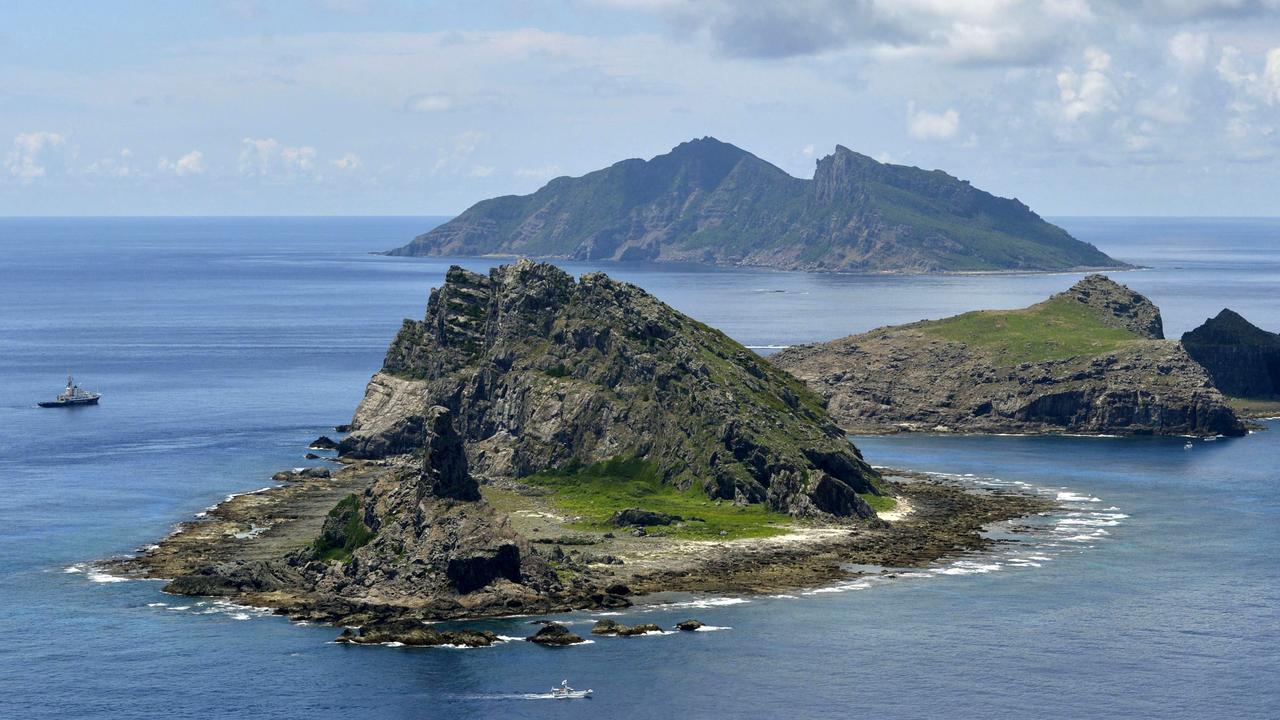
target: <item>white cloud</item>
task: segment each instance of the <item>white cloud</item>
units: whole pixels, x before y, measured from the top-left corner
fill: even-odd
[[[242,140],[241,151],[238,160],[238,168],[242,175],[264,177],[281,174],[288,175],[309,175],[315,170],[318,154],[313,146],[285,146],[274,138],[246,138]]]
[[[1254,69],[1246,58],[1243,51],[1236,47],[1228,45],[1223,48],[1216,69],[1220,78],[1246,98],[1262,102],[1268,105],[1280,105],[1280,47],[1269,50],[1264,56],[1260,72]]]
[[[161,172],[170,173],[179,177],[202,174],[205,170],[203,153],[198,150],[193,150],[179,157],[175,162],[163,157],[159,160],[158,168]]]
[[[477,165],[472,167],[469,173],[470,177],[481,178],[488,177],[493,173],[493,169],[491,167],[482,165]]]
[[[428,94],[426,95],[416,95],[410,98],[406,104],[406,108],[411,111],[424,113],[439,112],[450,110],[454,107],[454,101],[451,96],[443,94]]]
[[[287,169],[300,171],[306,173],[314,170],[317,152],[315,148],[310,146],[302,146],[300,147],[285,147],[281,149],[280,158]]]
[[[914,138],[924,140],[941,140],[948,139],[954,136],[959,128],[960,118],[958,112],[953,109],[948,109],[940,113],[934,113],[916,109],[914,102],[909,102],[907,112],[907,133]]]
[[[132,164],[133,158],[133,153],[131,149],[125,147],[114,156],[104,157],[89,164],[84,171],[86,175],[105,176],[109,177],[124,178],[134,175],[136,171]]]
[[[525,168],[519,168],[513,171],[513,176],[538,180],[549,180],[554,177],[558,176],[561,172],[561,168],[557,165],[553,164],[549,164],[541,167]]]
[[[814,144],[806,144],[801,150],[801,155],[807,158],[813,158],[816,151]]]
[[[1081,73],[1067,67],[1056,76],[1062,115],[1068,122],[1074,122],[1086,115],[1091,115],[1115,108],[1118,101],[1118,94],[1114,85],[1105,71],[1111,66],[1111,56],[1097,47],[1088,47],[1084,49],[1085,68]]]
[[[65,145],[65,139],[61,134],[47,131],[38,131],[29,133],[21,133],[15,136],[11,149],[6,158],[5,165],[10,174],[17,177],[26,183],[45,176],[48,171],[47,165],[55,154]]]
[[[358,169],[362,163],[360,156],[352,152],[348,152],[339,158],[330,162],[333,166],[341,170],[348,171]]]
[[[1176,33],[1169,41],[1168,46],[1169,52],[1176,62],[1184,66],[1198,67],[1204,64],[1208,58],[1209,48],[1209,38],[1206,34],[1187,32]]]
[[[438,157],[433,169],[434,172],[458,172],[465,164],[485,137],[484,133],[472,129],[458,134],[453,137],[450,145],[438,151]]]

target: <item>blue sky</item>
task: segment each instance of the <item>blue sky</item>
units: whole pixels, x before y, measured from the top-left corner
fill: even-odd
[[[695,136],[715,135],[805,178],[837,142],[886,161],[942,169],[1001,195],[1016,196],[1045,215],[1280,215],[1280,0],[808,0],[737,2],[726,0],[564,0],[560,2],[394,2],[383,0],[20,3],[0,0],[0,215],[453,214],[484,197],[532,191],[556,175],[580,174],[628,157],[651,157]]]

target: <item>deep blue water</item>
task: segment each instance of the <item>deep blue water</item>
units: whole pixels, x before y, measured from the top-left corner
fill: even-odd
[[[599,641],[559,651],[516,642],[480,650],[352,648],[331,644],[333,628],[297,625],[248,610],[163,595],[154,582],[102,582],[89,563],[148,543],[227,494],[263,487],[272,471],[300,463],[306,441],[348,418],[403,316],[421,316],[429,288],[440,281],[448,262],[370,256],[366,252],[399,244],[432,223],[422,218],[318,219],[0,219],[0,636],[0,717],[431,718],[474,717],[764,718],[807,717],[1269,718],[1280,715],[1280,444],[1280,429],[1183,449],[1181,439],[902,437],[856,439],[873,463],[966,476],[974,483],[1024,483],[1063,499],[1068,508],[1010,547],[884,582],[861,582],[785,598],[673,598],[623,617],[669,623],[691,616],[729,630]],[[1076,275],[908,278],[622,266],[604,268],[752,346],[820,340],[881,325],[981,308],[1022,306],[1068,286]],[[1270,330],[1280,329],[1280,220],[1062,219],[1064,227],[1118,257],[1152,267],[1120,278],[1160,304],[1173,337],[1228,305]],[[33,403],[57,392],[68,369],[105,396],[100,407],[69,411],[38,410]],[[570,703],[522,698],[566,678],[596,690],[595,700]],[[506,636],[530,633],[523,620],[490,624]]]

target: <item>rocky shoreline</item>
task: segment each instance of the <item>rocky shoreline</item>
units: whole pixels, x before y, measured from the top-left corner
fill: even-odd
[[[166,593],[222,597],[239,604],[267,607],[293,619],[375,628],[368,639],[347,638],[351,643],[394,640],[382,627],[404,622],[524,615],[630,606],[639,596],[668,590],[715,594],[759,594],[811,588],[863,575],[849,566],[879,565],[888,568],[919,568],[951,556],[982,550],[994,544],[979,533],[985,525],[1049,510],[1054,504],[1041,497],[1013,492],[973,491],[910,472],[885,471],[890,489],[912,510],[899,520],[797,522],[788,533],[769,538],[722,541],[695,541],[656,536],[592,537],[579,532],[556,541],[537,543],[535,553],[543,559],[556,558],[560,573],[574,577],[560,589],[511,607],[508,597],[485,588],[453,596],[424,597],[419,604],[359,600],[307,586],[300,574],[279,560],[313,545],[337,499],[369,487],[396,470],[392,465],[351,460],[334,473],[286,473],[277,487],[233,496],[200,517],[181,524],[173,534],[133,558],[108,562],[107,571],[135,579],[167,579]],[[485,495],[499,491],[485,487]]]

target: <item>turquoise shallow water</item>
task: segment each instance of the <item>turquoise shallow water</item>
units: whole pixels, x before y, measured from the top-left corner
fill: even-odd
[[[1067,508],[999,550],[887,581],[862,582],[775,598],[670,598],[622,617],[669,623],[691,616],[727,630],[621,639],[556,651],[515,642],[480,650],[355,648],[333,645],[331,627],[300,627],[251,610],[162,595],[152,582],[99,582],[89,562],[141,546],[227,494],[263,487],[275,469],[300,464],[306,441],[349,416],[402,316],[418,316],[448,262],[369,256],[366,251],[394,246],[431,223],[417,218],[358,219],[0,220],[0,536],[0,717],[625,717],[949,717],[1141,718],[1274,717],[1280,714],[1280,565],[1273,556],[1280,544],[1280,430],[1182,448],[1183,440],[916,436],[855,439],[875,464],[947,473],[981,486],[1020,483],[1062,499]],[[880,325],[980,308],[1021,306],[1069,285],[1076,276],[893,278],[633,266],[605,268],[750,345],[769,346],[824,339]],[[1069,230],[1121,258],[1153,267],[1120,278],[1160,303],[1173,336],[1229,305],[1265,327],[1280,330],[1280,220],[1063,220]],[[57,392],[67,368],[104,394],[102,406],[68,412],[38,411],[35,401]],[[596,690],[595,700],[570,703],[527,698],[564,678]],[[531,633],[525,619],[490,624],[513,638]]]

